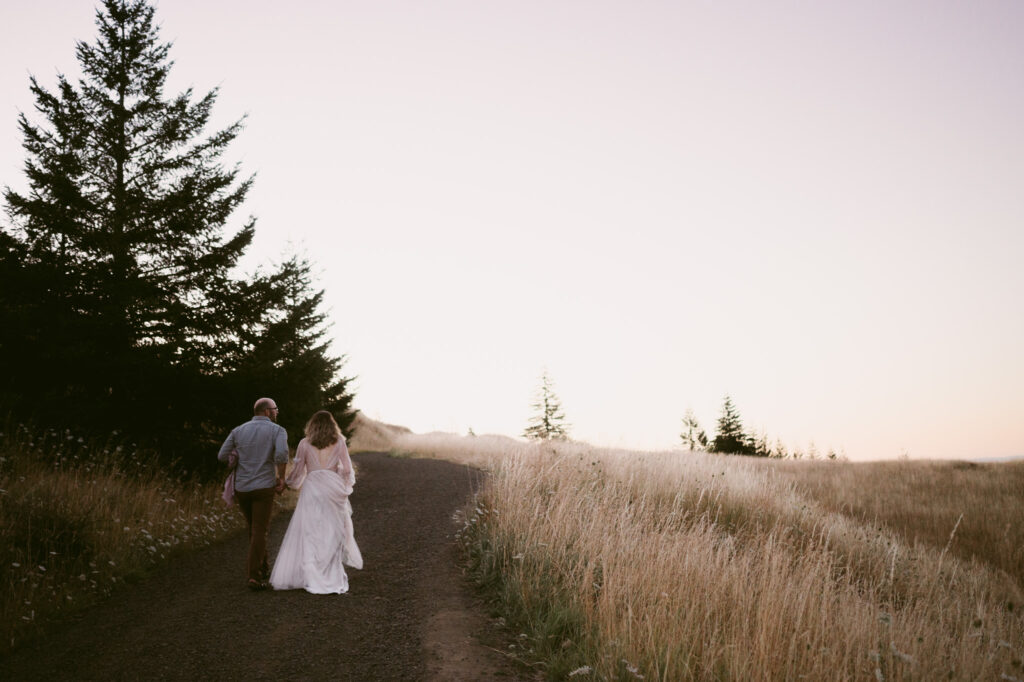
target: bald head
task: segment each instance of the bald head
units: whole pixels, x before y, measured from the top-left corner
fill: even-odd
[[[266,416],[276,420],[278,409],[274,400],[269,398],[260,398],[254,405],[254,416]]]

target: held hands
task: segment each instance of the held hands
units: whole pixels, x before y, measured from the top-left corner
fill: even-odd
[[[276,494],[280,494],[284,492],[287,487],[284,478],[278,476],[274,490]]]

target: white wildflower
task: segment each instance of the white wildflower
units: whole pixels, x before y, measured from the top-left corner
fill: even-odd
[[[591,666],[585,665],[572,671],[568,675],[568,677],[573,677],[578,675],[582,675],[589,674],[592,670]]]
[[[621,663],[625,665],[627,671],[637,679],[644,679],[644,675],[640,673],[638,667],[632,665],[625,659],[621,659]]]

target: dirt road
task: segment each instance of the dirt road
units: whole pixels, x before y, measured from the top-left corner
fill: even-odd
[[[358,479],[352,499],[355,534],[366,563],[363,571],[350,570],[350,593],[317,597],[302,591],[252,593],[244,588],[244,533],[214,546],[176,559],[140,583],[125,588],[103,603],[0,661],[0,680],[102,679],[219,680],[265,679],[284,680],[519,680],[509,661],[496,651],[500,637],[464,583],[454,550],[452,513],[468,498],[481,476],[476,470],[443,461],[395,458],[375,453],[354,455]],[[291,514],[281,513],[271,526],[271,557],[275,554]]]

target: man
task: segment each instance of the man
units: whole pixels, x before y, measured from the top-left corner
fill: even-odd
[[[270,571],[266,551],[268,531],[275,493],[283,493],[288,451],[286,430],[276,423],[279,411],[275,401],[269,398],[261,398],[254,404],[254,417],[249,421],[233,429],[220,449],[218,459],[226,464],[232,451],[236,451],[238,458],[234,484],[236,500],[247,521],[249,532],[249,548],[247,561],[248,587],[253,590],[267,589]]]

